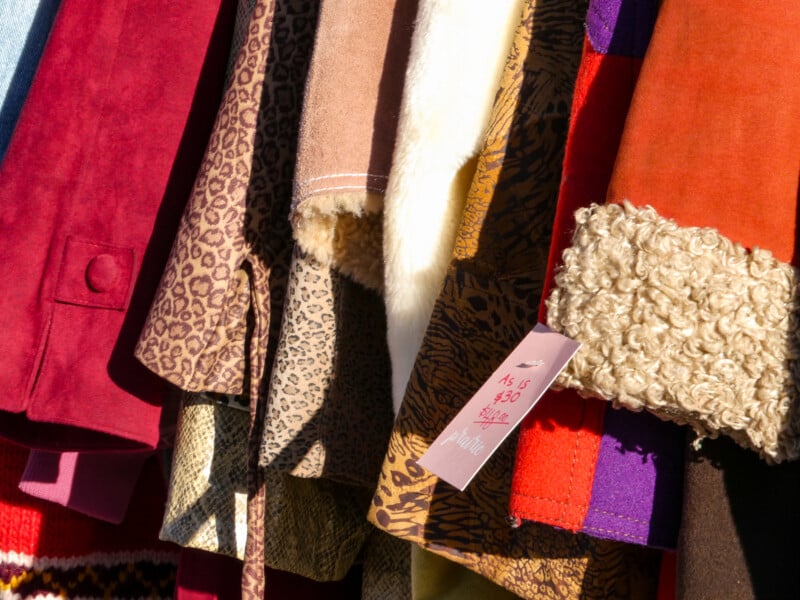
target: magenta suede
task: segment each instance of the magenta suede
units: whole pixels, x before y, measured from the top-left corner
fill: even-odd
[[[31,447],[62,450],[107,450],[157,446],[165,384],[133,359],[132,350],[152,298],[208,138],[222,90],[236,0],[211,0],[199,3],[181,0],[90,2],[63,0],[0,172],[0,279],[4,292],[0,298],[0,354],[3,358],[0,380],[0,435]]]

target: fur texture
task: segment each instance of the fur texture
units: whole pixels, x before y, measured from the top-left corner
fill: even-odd
[[[490,5],[479,0],[421,0],[413,36],[395,148],[385,201],[384,229],[385,287],[389,348],[392,362],[393,396],[395,412],[399,406],[447,267],[467,190],[474,172],[474,157],[479,150],[514,30],[521,13],[521,0],[494,0]]]
[[[563,266],[556,276],[556,288],[547,301],[549,325],[584,344],[557,382],[561,386],[575,388],[633,410],[648,409],[663,418],[691,426],[702,436],[728,435],[742,446],[753,449],[771,463],[800,458],[800,419],[797,412],[800,346],[797,334],[797,270],[775,259],[770,252],[756,248],[750,251],[709,228],[684,227],[661,217],[650,207],[639,209],[627,204],[596,205],[577,211],[573,246],[563,253]]]
[[[380,191],[371,192],[364,189],[355,189],[347,193],[339,192],[319,193],[302,200],[292,214],[292,224],[295,238],[302,248],[323,264],[332,266],[366,286],[380,292],[383,286],[382,233],[382,195]]]
[[[337,269],[365,286],[380,291],[383,287],[382,216],[383,200],[391,165],[417,0],[327,0],[321,3],[311,66],[307,77],[299,137],[291,220],[295,238],[302,249],[324,266]]]

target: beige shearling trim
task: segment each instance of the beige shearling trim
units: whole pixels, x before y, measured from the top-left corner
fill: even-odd
[[[323,264],[331,266],[365,286],[376,291],[382,291],[384,282],[383,261],[383,225],[382,220],[383,192],[366,191],[362,186],[350,192],[337,189],[311,195],[300,201],[292,214],[292,222],[295,239],[304,251],[310,254]]]
[[[685,227],[661,217],[651,208],[637,208],[627,202],[623,205],[595,205],[577,211],[573,245],[563,253],[563,264],[556,276],[556,288],[547,300],[548,326],[584,344],[557,382],[559,386],[573,388],[633,410],[646,409],[667,420],[690,425],[702,436],[728,435],[739,444],[757,451],[768,463],[797,459],[800,454],[800,420],[797,409],[800,347],[797,335],[797,270],[775,259],[770,252],[757,248],[750,251],[709,228]]]

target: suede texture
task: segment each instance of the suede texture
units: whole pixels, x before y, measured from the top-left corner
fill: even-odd
[[[787,263],[794,259],[800,131],[793,109],[800,104],[800,87],[794,74],[800,66],[800,57],[792,51],[785,61],[775,58],[794,42],[798,16],[779,5],[768,11],[741,9],[723,19],[706,5],[664,3],[633,99],[607,197],[612,206],[578,212],[573,247],[566,251],[557,287],[548,299],[548,324],[585,343],[558,382],[634,410],[648,409],[664,419],[689,424],[702,436],[728,435],[772,463],[796,459],[800,453],[797,396],[795,269]],[[608,255],[596,243],[614,231],[614,240],[605,244]],[[613,213],[626,215],[612,226]],[[730,39],[738,39],[735,52],[729,49]],[[591,284],[592,277],[609,283]],[[755,40],[768,37],[766,46]]]
[[[588,534],[661,548],[675,548],[680,520],[683,477],[683,445],[679,442],[683,432],[679,427],[665,423],[653,415],[609,408],[605,414],[602,440],[597,458],[588,510],[580,530]]]
[[[797,13],[786,3],[764,7],[738,2],[722,10],[699,2],[667,2],[663,4],[628,117],[608,198],[615,203],[628,199],[643,206],[649,204],[681,225],[713,227],[733,241],[771,251],[778,260],[796,262],[797,152],[797,120],[788,116],[797,106]],[[689,457],[679,556],[679,596],[686,598],[792,597],[797,592],[788,588],[780,575],[793,572],[796,564],[782,562],[787,555],[796,556],[795,550],[782,550],[784,539],[792,539],[796,511],[788,507],[796,487],[792,466],[768,467],[725,440],[699,442],[705,458]],[[733,506],[743,507],[737,522],[730,518]],[[759,542],[744,544],[744,534]]]
[[[241,596],[240,584],[242,565],[241,561],[227,556],[190,548],[182,548],[180,554],[176,578],[175,593],[175,600],[240,600]]]
[[[800,16],[791,1],[776,2],[766,9],[741,0],[726,5],[724,12],[697,0],[680,3],[665,0],[662,7],[628,120],[608,194],[608,201],[630,200],[636,205],[651,205],[659,214],[686,226],[711,227],[746,247],[767,249],[781,262],[792,262],[795,252],[800,122],[796,117],[800,99],[797,74],[800,68],[797,34]]]
[[[382,224],[380,217],[390,168],[406,68],[418,0],[399,0],[377,3],[366,0],[326,0],[321,3],[320,15],[306,89],[298,143],[298,155],[292,214],[294,232],[299,245],[325,266],[332,265],[361,284],[376,290],[383,289]]]
[[[581,399],[571,391],[560,393],[548,392],[522,424],[513,479],[510,512],[516,518],[543,522],[579,531],[588,512],[595,466],[601,442],[605,405],[596,399]],[[593,197],[604,194],[610,175],[629,100],[638,70],[637,59],[597,53],[586,40],[572,103],[571,125],[565,151],[564,168],[556,213],[547,274],[545,280],[545,293],[553,287],[552,274],[561,252],[568,244],[573,211]],[[545,310],[543,303],[539,309],[540,320],[544,318]]]
[[[734,600],[752,600],[764,598],[794,598],[797,594],[797,575],[800,559],[797,550],[797,540],[800,533],[800,512],[796,509],[800,501],[800,463],[788,463],[775,466],[768,466],[752,452],[738,446],[730,439],[705,440],[700,450],[690,448],[695,436],[689,433],[688,442],[683,516],[678,548],[677,577],[677,598],[684,600],[699,598],[724,598]]]
[[[61,505],[98,519],[112,523],[121,523],[125,518],[132,494],[146,460],[155,453],[151,451],[105,453],[97,452],[70,452],[58,453],[32,449],[18,487],[26,494]]]
[[[34,447],[69,450],[156,447],[165,384],[133,360],[133,344],[141,327],[208,136],[222,88],[227,48],[231,33],[234,2],[217,0],[198,6],[188,2],[116,3],[99,6],[68,0],[62,2],[0,173],[0,256],[0,278],[7,290],[0,312],[0,326],[6,333],[0,342],[5,365],[0,376],[2,389],[0,433]]]
[[[3,0],[0,4],[0,13],[4,14],[0,27],[0,162],[4,156],[21,110],[26,98],[61,0]]]

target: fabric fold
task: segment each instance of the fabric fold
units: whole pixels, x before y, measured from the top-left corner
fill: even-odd
[[[152,451],[107,453],[70,452],[60,453],[32,450],[19,484],[19,489],[29,495],[58,504],[96,518],[116,524],[121,523],[125,518],[131,498],[146,460],[156,453]]]
[[[173,597],[179,548],[158,540],[157,534],[165,495],[164,482],[155,456],[148,459],[142,469],[141,477],[131,499],[129,514],[121,524],[111,524],[25,494],[15,486],[24,471],[28,450],[0,440],[0,558],[0,595],[7,598],[48,599],[67,596],[101,600],[110,597],[133,600],[143,598],[166,599]]]
[[[299,246],[326,267],[330,265],[368,288],[380,291],[383,287],[382,217],[383,199],[386,190],[417,2],[413,0],[398,0],[377,4],[367,1],[324,0],[321,4],[319,21],[305,94],[298,146],[298,157],[292,213],[293,231]]]

